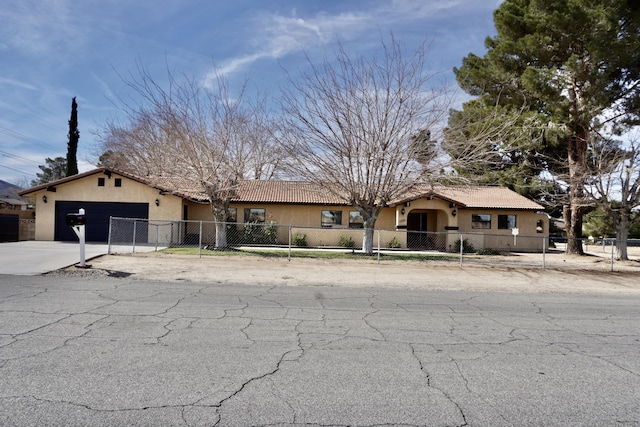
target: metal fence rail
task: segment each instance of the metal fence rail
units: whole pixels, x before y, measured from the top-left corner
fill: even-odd
[[[217,230],[224,231],[226,238],[225,248],[232,248],[249,250],[259,248],[287,251],[290,258],[293,251],[308,250],[334,250],[353,253],[362,251],[363,229],[319,227],[304,227],[288,225],[253,223],[218,223],[211,221],[177,220],[167,221],[111,217],[109,229],[108,253],[120,253],[135,252],[139,246],[153,247],[157,250],[165,248],[198,248],[199,254],[204,250],[215,250]],[[474,264],[495,266],[557,269],[576,267],[578,259],[565,256],[566,240],[556,241],[552,238],[539,235],[533,236],[508,236],[501,234],[445,232],[426,232],[374,229],[373,248],[378,260],[389,254],[410,254],[414,259],[435,260],[463,265]],[[614,271],[616,239],[591,240],[581,239],[586,253],[594,256],[599,268]],[[640,259],[640,240],[628,240],[630,258]]]

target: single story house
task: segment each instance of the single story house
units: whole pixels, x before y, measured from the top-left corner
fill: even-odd
[[[384,230],[384,243],[395,238],[402,248],[428,248],[450,252],[461,234],[477,248],[509,248],[520,251],[542,251],[542,238],[548,236],[549,222],[542,206],[506,188],[490,186],[453,187],[423,185],[415,187],[412,191],[383,208],[376,223],[376,229]],[[36,208],[35,240],[77,241],[75,234],[65,223],[66,214],[85,209],[87,221],[86,241],[106,242],[108,238],[110,217],[143,218],[152,221],[213,221],[211,209],[203,193],[197,189],[173,191],[169,181],[164,182],[109,168],[103,167],[24,190],[19,194],[34,199]],[[247,180],[240,183],[230,207],[229,221],[240,225],[248,222],[271,223],[301,228],[316,227],[324,229],[340,229],[341,233],[353,235],[356,242],[362,239],[362,219],[355,209],[320,185],[308,182],[275,180]],[[332,245],[326,241],[316,241],[310,236],[309,246]],[[519,241],[515,242],[514,229],[518,230]],[[526,240],[526,236],[539,238]]]

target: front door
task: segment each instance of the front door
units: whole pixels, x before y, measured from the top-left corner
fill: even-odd
[[[427,232],[428,226],[428,212],[409,212],[407,219],[407,248],[420,248],[433,249],[431,240]]]

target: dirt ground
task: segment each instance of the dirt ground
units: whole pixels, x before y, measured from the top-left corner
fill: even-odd
[[[640,295],[640,265],[639,261],[617,262],[615,272],[609,272],[607,257],[571,257],[570,268],[520,268],[516,266],[501,266],[498,257],[491,263],[483,265],[465,265],[461,267],[455,262],[423,261],[382,261],[378,263],[376,259],[348,260],[333,260],[298,258],[264,258],[257,256],[207,256],[167,254],[156,252],[124,255],[106,255],[90,261],[92,268],[84,274],[100,274],[138,279],[184,282],[203,282],[227,285],[242,284],[274,286],[338,286],[446,290],[463,290],[509,292],[588,293],[615,295]],[[565,254],[555,254],[565,260],[556,259],[555,263],[567,260]]]

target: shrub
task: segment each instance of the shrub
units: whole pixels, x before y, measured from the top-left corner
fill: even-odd
[[[264,225],[253,222],[244,223],[244,228],[242,232],[242,243],[249,244],[275,244],[277,237],[277,227],[274,225]]]
[[[472,243],[470,243],[468,239],[463,239],[462,243],[463,245],[462,249],[464,254],[465,253],[471,253],[475,252],[475,249]],[[454,252],[459,253],[460,251],[460,241],[458,238],[455,242],[454,247]]]
[[[264,243],[267,244],[276,244],[277,240],[277,225],[273,221],[268,224],[269,225],[264,226],[263,232],[264,238]]]
[[[498,250],[489,248],[482,248],[477,251],[477,254],[482,255],[498,255],[502,254]]]
[[[347,248],[351,248],[355,247],[355,242],[351,236],[341,236],[339,243],[340,246],[343,247]]]
[[[297,233],[293,235],[292,240],[293,245],[305,247],[309,245],[308,244],[306,238],[307,238],[306,234],[298,233]]]
[[[400,248],[401,246],[400,242],[398,241],[396,237],[392,237],[394,238],[388,243],[389,248]]]

